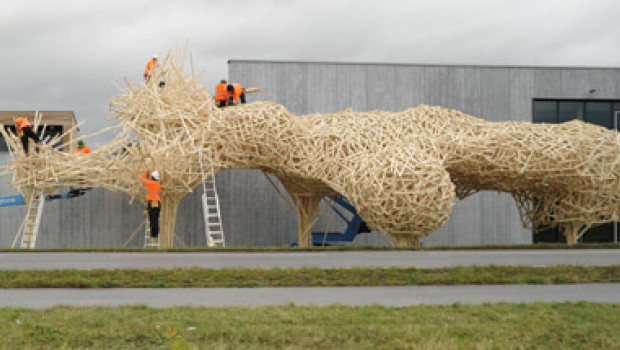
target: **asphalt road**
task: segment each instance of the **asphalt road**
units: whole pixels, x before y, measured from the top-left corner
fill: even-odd
[[[394,287],[327,287],[283,288],[205,288],[141,289],[26,289],[0,290],[0,307],[46,308],[57,305],[92,306],[115,306],[131,304],[142,304],[152,307],[195,306],[206,306],[211,307],[277,305],[292,303],[299,305],[328,305],[332,304],[353,305],[373,304],[388,306],[401,306],[425,304],[451,304],[457,302],[469,304],[478,304],[488,302],[513,302],[528,303],[540,301],[586,301],[620,303],[620,284],[577,284],[575,285],[552,285],[548,286],[532,285],[460,286],[416,286]]]
[[[589,266],[593,265],[604,266],[620,264],[620,250],[608,249],[570,249],[566,250],[483,250],[461,251],[372,251],[326,252],[223,252],[145,253],[138,252],[118,253],[81,253],[65,252],[61,253],[33,252],[0,253],[0,270],[49,269],[88,269],[197,267],[218,269],[239,267],[288,268],[313,267],[324,268],[373,267],[409,267],[430,268],[456,266],[512,265],[549,266],[563,264]]]

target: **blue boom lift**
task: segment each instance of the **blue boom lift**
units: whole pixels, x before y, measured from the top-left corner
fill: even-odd
[[[347,242],[352,242],[358,234],[363,233],[371,232],[363,220],[356,211],[355,207],[343,198],[342,197],[332,196],[331,199],[341,207],[347,211],[351,217],[350,219],[339,209],[331,203],[329,204],[334,212],[347,223],[344,232],[312,232],[312,245],[317,246],[321,246],[330,245]]]
[[[0,207],[16,206],[25,205],[25,201],[24,197],[20,194],[0,196]],[[74,189],[65,193],[49,195],[45,197],[45,201],[48,202],[55,200],[67,199],[81,196],[85,194],[85,189]]]

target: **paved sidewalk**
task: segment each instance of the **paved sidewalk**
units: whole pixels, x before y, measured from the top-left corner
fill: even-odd
[[[197,267],[216,269],[238,267],[289,268],[311,267],[326,268],[373,267],[406,267],[433,268],[438,267],[484,265],[513,265],[546,266],[565,264],[587,266],[620,265],[620,249],[581,249],[549,250],[537,249],[533,250],[410,251],[400,251],[302,252],[227,252],[145,253],[139,252],[117,253],[86,253],[63,252],[56,253],[32,252],[0,253],[0,270],[49,269],[75,269],[154,268]]]
[[[375,304],[389,306],[400,306],[424,304],[451,304],[456,302],[476,304],[488,302],[511,302],[528,303],[540,301],[583,301],[620,303],[620,284],[575,284],[571,285],[506,285],[484,286],[416,286],[394,287],[322,287],[238,288],[189,288],[155,289],[0,289],[0,307],[12,307],[45,308],[60,304],[64,305],[87,306],[97,305],[114,306],[129,304],[144,304],[151,307],[194,306],[224,307],[241,305],[246,306],[277,305],[292,303],[299,305],[328,305],[332,304],[355,305]]]

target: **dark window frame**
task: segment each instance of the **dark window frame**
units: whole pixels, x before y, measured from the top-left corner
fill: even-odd
[[[560,114],[560,102],[572,102],[581,103],[583,121],[592,123],[587,120],[587,109],[588,103],[597,102],[610,104],[610,110],[612,121],[612,128],[609,130],[613,130],[613,121],[616,111],[620,111],[620,99],[594,99],[572,98],[534,98],[532,101],[532,122],[537,123],[540,122],[534,120],[535,112],[535,106],[536,102],[556,102],[555,110],[556,112],[555,119],[555,123],[560,124],[559,118]],[[555,242],[562,241],[564,236],[560,233],[558,228],[551,228],[538,233],[531,232],[533,233],[533,243],[546,242]],[[591,240],[586,235],[590,232],[600,232],[604,226],[610,225],[614,225],[614,223],[609,223],[609,224],[598,226],[590,229],[581,237],[580,241],[587,242]],[[593,124],[605,127],[607,126],[603,125],[593,123]],[[541,234],[546,235],[545,238],[541,237]],[[614,238],[613,236],[611,241],[612,243]],[[594,238],[597,238],[596,233]]]
[[[64,127],[59,124],[54,124],[52,125],[47,125],[46,132],[47,133],[43,133],[43,126],[39,126],[36,132],[42,140],[45,137],[55,135],[62,135],[64,132]],[[5,141],[2,135],[0,133],[0,153],[8,153],[8,146]],[[7,132],[12,134],[17,135],[17,131],[15,125],[7,124],[3,126]],[[62,151],[62,148],[58,147],[62,144],[62,141],[52,146]]]
[[[620,110],[620,99],[594,99],[572,98],[533,98],[531,108],[532,122],[537,123],[534,119],[535,105],[536,102],[556,102],[556,123],[559,123],[559,102],[577,102],[583,103],[583,107],[582,114],[585,120],[586,116],[586,107],[588,102],[594,102],[611,103],[611,108],[612,118],[614,115],[615,111]]]

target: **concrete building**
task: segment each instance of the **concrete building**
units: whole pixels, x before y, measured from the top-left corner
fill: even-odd
[[[229,60],[229,79],[250,87],[260,87],[263,91],[257,96],[251,96],[251,100],[267,100],[279,102],[295,114],[328,113],[348,108],[364,111],[377,109],[399,111],[422,104],[437,105],[457,109],[469,114],[491,121],[561,122],[576,118],[611,128],[617,127],[617,118],[620,107],[620,68],[472,66],[365,63],[300,62],[245,60]],[[531,231],[522,228],[515,204],[508,194],[483,192],[456,203],[449,220],[445,225],[421,243],[430,245],[527,243],[540,240],[555,241],[563,238],[554,230],[533,236]],[[584,240],[613,240],[614,225],[606,225],[586,234]]]
[[[259,87],[261,91],[248,96],[248,101],[267,100],[281,103],[294,114],[327,113],[349,108],[361,111],[377,109],[399,111],[422,104],[437,105],[452,108],[492,121],[507,121],[561,122],[575,118],[617,129],[620,103],[620,68],[475,66],[313,62],[230,60],[229,65],[229,81],[238,82],[247,87]],[[254,170],[232,170],[216,175],[227,245],[285,245],[297,240],[296,216],[287,206],[261,172]],[[94,189],[83,197],[47,203],[37,247],[106,247],[123,245],[144,218],[141,205],[128,203],[128,196]],[[534,236],[531,231],[522,228],[514,202],[508,194],[484,192],[455,203],[450,219],[444,226],[422,241],[424,245],[511,244],[562,240],[561,234],[553,230]],[[177,226],[178,240],[189,246],[205,245],[200,199],[201,191],[199,186],[195,193],[187,196],[180,205]],[[24,207],[0,207],[0,247],[10,246],[25,211]],[[617,225],[606,225],[584,235],[585,240],[613,241]],[[386,244],[385,239],[378,233],[360,235],[355,244]],[[315,229],[319,231],[329,224],[332,230],[342,227],[342,223],[333,223],[331,219],[323,217]],[[14,193],[6,177],[0,183],[0,195]],[[141,246],[143,239],[139,233],[128,246]],[[6,163],[9,154],[0,150],[0,164]]]

